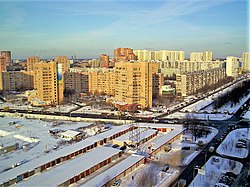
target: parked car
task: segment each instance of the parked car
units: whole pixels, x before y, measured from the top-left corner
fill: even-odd
[[[238,142],[242,142],[246,144],[248,143],[248,140],[246,139],[238,139]]]
[[[219,158],[214,157],[213,160],[215,162],[219,162]]]
[[[224,175],[232,177],[235,179],[237,178],[237,175],[232,172],[226,172],[226,174]]]
[[[123,180],[119,179],[115,181],[112,186],[120,186],[120,185],[122,181]]]
[[[170,167],[169,168],[169,164],[165,164],[162,169],[163,173],[164,172],[168,171]]]
[[[117,144],[115,144],[111,147],[114,148],[118,148],[120,146]]]
[[[184,150],[190,150],[190,146],[185,146],[180,149]]]
[[[238,144],[237,142],[236,148],[247,148],[247,146],[243,144]]]

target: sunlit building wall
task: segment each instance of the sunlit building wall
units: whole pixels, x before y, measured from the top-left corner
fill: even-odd
[[[124,102],[130,104],[137,104],[141,105],[142,108],[152,107],[152,99],[153,77],[153,73],[157,73],[158,71],[158,65],[157,63],[145,62],[120,62],[115,64],[115,100],[119,102]]]
[[[237,77],[239,76],[239,62],[237,58],[238,57],[231,56],[227,56],[226,61],[226,75],[232,77],[236,78]]]
[[[243,67],[243,71],[245,71],[249,72],[250,70],[250,52],[245,52],[243,53],[242,54],[242,59]]]

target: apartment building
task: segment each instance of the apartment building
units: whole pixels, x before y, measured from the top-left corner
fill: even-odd
[[[100,55],[100,60],[99,58],[100,63],[100,67],[109,68],[109,56],[105,54],[101,54],[103,55]]]
[[[32,72],[22,71],[11,71],[9,72],[4,72],[2,73],[3,87],[2,91],[19,91],[32,90],[34,87],[33,73]]]
[[[198,61],[196,62],[205,61],[212,61],[213,58],[212,51],[206,51],[202,52],[191,52],[190,55],[190,61]]]
[[[28,58],[27,59],[27,71],[34,71],[34,65],[35,63],[39,63],[41,60],[40,61],[40,57],[36,56],[33,56]]]
[[[207,86],[215,84],[219,81],[225,79],[226,75],[225,70],[224,68],[213,68],[215,69],[206,70],[202,70],[194,72],[188,72],[181,74],[177,74],[176,77],[176,93],[177,95],[186,96],[193,94],[194,94],[199,90]]]
[[[242,62],[243,64],[242,63],[243,71],[248,72],[250,72],[250,52],[246,52],[242,53]]]
[[[62,72],[65,72],[70,70],[70,62],[68,58],[69,57],[63,56],[59,56],[55,58],[54,61],[58,64],[62,64]]]
[[[1,51],[1,55],[0,55],[2,59],[3,60],[5,65],[8,66],[10,66],[12,64],[11,55],[11,51]]]
[[[239,75],[239,59],[238,61],[237,57],[231,56],[227,56],[226,61],[226,75],[232,77],[237,78]]]
[[[96,70],[88,72],[87,73],[89,77],[89,93],[94,94],[98,94],[103,93],[107,95],[113,96],[115,95],[114,78],[114,74],[113,70],[107,71],[109,70],[100,69],[96,69]]]
[[[65,92],[67,90],[72,92],[72,94],[77,95],[79,95],[81,93],[86,93],[86,95],[89,91],[89,82],[88,75],[84,73],[78,72],[65,72],[64,75],[64,88]]]
[[[185,57],[185,55],[184,51],[176,51],[162,50],[158,51],[142,50],[134,50],[134,55],[135,53],[136,60],[141,61],[175,61],[183,61]]]
[[[153,81],[152,82],[153,77],[153,74],[158,72],[158,65],[157,63],[145,62],[120,62],[115,64],[115,83],[114,87],[115,91],[115,100],[120,102],[124,102],[128,104],[139,104],[142,108],[151,107],[152,107],[152,96],[153,90],[152,92],[153,86],[152,87]]]
[[[35,91],[29,95],[28,101],[35,105],[41,106],[46,105],[58,105],[63,103],[63,98],[64,85],[62,75],[62,64],[57,64],[56,62],[52,61],[50,62],[42,62],[34,64],[34,87]]]
[[[222,68],[224,63],[225,62],[217,60],[215,61],[190,61],[184,60],[186,61],[177,61],[171,62],[167,61],[161,62],[159,64],[161,73],[164,73],[164,76],[168,75],[169,76],[173,75],[174,74],[181,74],[187,72],[191,72],[203,70],[207,70],[217,68]]]
[[[121,61],[126,61],[135,60],[136,58],[135,59],[135,54],[133,53],[133,49],[129,48],[118,48],[114,50],[114,61],[115,63]]]

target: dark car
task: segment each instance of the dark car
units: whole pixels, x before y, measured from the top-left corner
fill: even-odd
[[[115,144],[111,147],[114,148],[118,148],[120,146],[117,144]]]
[[[237,178],[237,175],[232,172],[226,172],[226,174],[224,175],[232,177],[235,179]]]
[[[180,149],[184,150],[190,150],[190,146],[185,146]]]

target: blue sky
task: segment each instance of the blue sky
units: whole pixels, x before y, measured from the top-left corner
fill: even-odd
[[[62,0],[50,1],[46,0],[42,1],[34,0],[25,1],[17,0],[0,1],[0,50],[11,50],[13,54],[13,58],[26,58],[37,54],[43,58],[48,58],[60,55],[83,57],[97,57],[103,53],[113,56],[113,49],[120,47],[129,47],[135,49],[145,49],[158,50],[162,49],[171,50],[184,50],[187,57],[191,51],[197,51],[212,50],[215,57],[224,57],[228,55],[240,56],[242,52],[249,51],[249,5],[248,0],[134,0],[88,0],[76,1]]]

